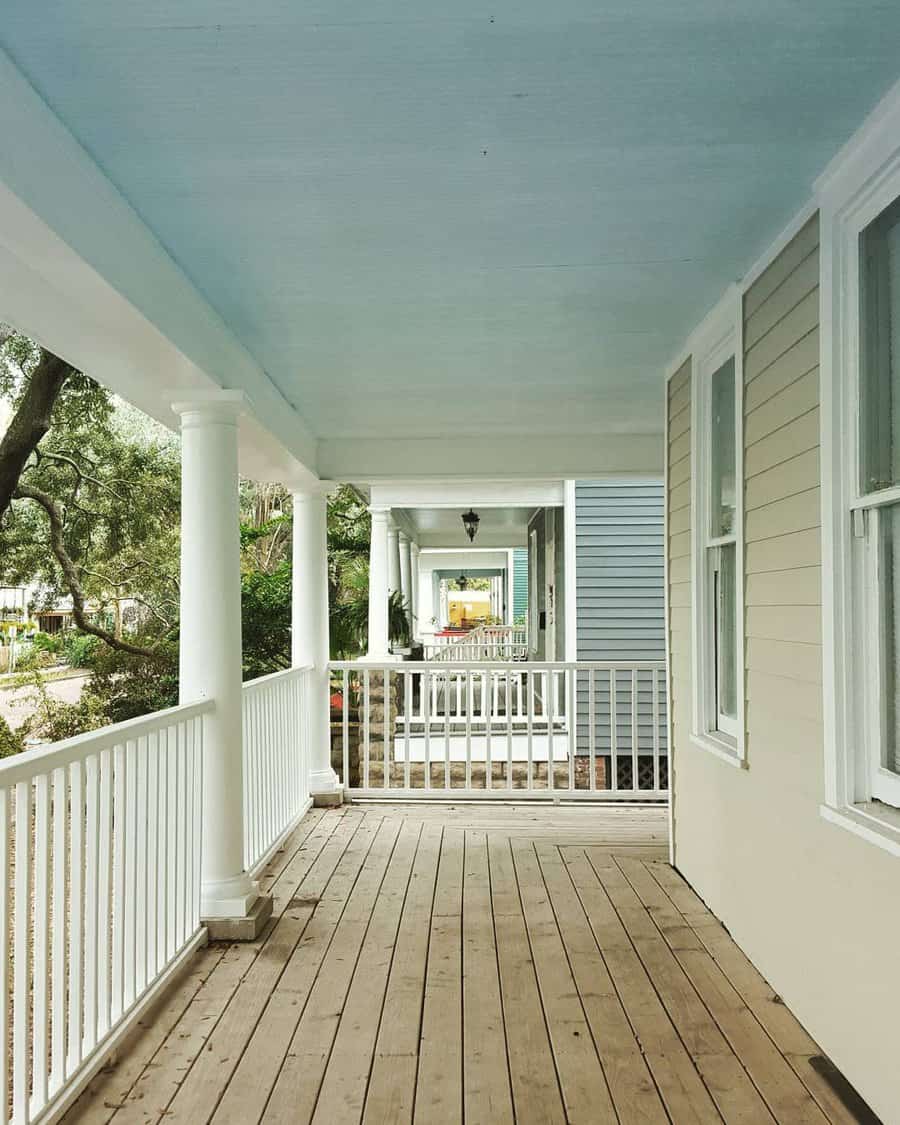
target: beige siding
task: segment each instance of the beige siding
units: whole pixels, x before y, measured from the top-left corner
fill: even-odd
[[[669,614],[667,626],[670,657],[670,702],[676,741],[690,728],[691,702],[691,561],[691,367],[689,359],[669,380],[667,406],[667,464],[668,472],[667,515],[668,539],[666,547]]]
[[[896,894],[898,860],[821,819],[819,810],[824,794],[819,417],[818,220],[814,217],[750,288],[744,298],[745,703],[747,770],[737,770],[695,745],[690,738],[690,429],[683,420],[690,382],[687,366],[670,381],[669,502],[669,592],[674,731],[674,811],[676,863],[842,1070],[886,1120],[899,1120],[900,1080],[895,1063],[893,1016],[900,1001],[900,988],[882,970],[896,959],[896,935],[900,930],[900,900]]]

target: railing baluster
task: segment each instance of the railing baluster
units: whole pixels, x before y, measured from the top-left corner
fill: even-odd
[[[100,751],[100,787],[99,862],[97,908],[97,1030],[98,1038],[105,1034],[110,1025],[110,944],[107,939],[113,920],[111,905],[112,858],[112,756],[109,748]]]
[[[126,840],[124,874],[123,976],[123,1007],[128,1008],[133,1003],[136,993],[136,965],[138,901],[137,863],[138,843],[142,831],[137,814],[138,770],[138,748],[135,740],[127,740],[124,754],[126,767],[125,800],[126,804],[123,834]]]
[[[589,668],[587,672],[588,678],[588,733],[589,755],[589,787],[591,791],[596,791],[596,729],[595,673],[593,668]]]
[[[506,788],[511,792],[513,785],[513,724],[512,701],[512,685],[511,672],[508,668],[505,674],[506,708],[507,724],[506,730],[507,740],[506,767]]]
[[[394,725],[392,719],[391,672],[390,668],[386,667],[383,673],[383,689],[384,695],[383,718],[383,789],[388,789],[390,785],[391,756],[394,731]]]
[[[472,725],[474,689],[473,674],[469,669],[464,673],[465,679],[466,705],[465,720],[465,753],[466,757],[465,768],[465,788],[470,791],[472,787]]]
[[[92,1050],[97,1041],[98,1019],[98,954],[97,917],[99,862],[99,836],[98,779],[99,763],[97,755],[90,755],[85,764],[85,864],[84,925],[84,986],[85,990],[84,1035],[85,1051]]]
[[[423,675],[423,711],[424,733],[424,786],[427,791],[431,787],[430,737],[432,706],[431,692],[432,688],[430,671],[426,669]]]
[[[83,1008],[85,998],[83,966],[84,948],[85,840],[84,823],[85,819],[84,764],[79,760],[69,766],[70,837],[69,842],[69,935],[68,984],[68,1057],[66,1069],[67,1077],[80,1063],[83,1056],[82,1044],[84,1035]]]
[[[444,789],[450,789],[450,743],[451,719],[450,710],[451,674],[449,670],[445,673],[444,694],[445,699],[444,708]]]
[[[51,962],[51,1062],[48,1091],[51,1096],[61,1087],[65,1079],[65,1057],[67,1008],[66,969],[66,920],[67,916],[66,879],[68,792],[66,770],[60,767],[53,770],[52,795],[52,904],[53,916]],[[5,831],[0,839],[0,848],[6,844]],[[0,874],[0,887],[6,888],[6,880]],[[7,948],[3,944],[0,936],[0,948]],[[5,1104],[0,1096],[0,1105]],[[0,1057],[6,1058],[5,1051]]]
[[[617,694],[617,681],[616,668],[612,667],[610,671],[610,682],[609,686],[610,694],[610,779],[612,792],[618,792],[617,743],[618,703]]]
[[[637,671],[632,668],[631,677],[631,738],[632,760],[632,788],[636,793],[639,788],[638,747],[638,701],[637,696],[638,688]]]
[[[404,713],[405,717],[404,730],[404,788],[409,791],[411,780],[410,743],[410,732],[412,712],[412,674],[408,669],[403,672],[404,696]]]
[[[494,696],[493,673],[488,672],[483,674],[482,683],[483,692],[487,700],[485,766],[485,788],[489,790],[493,789],[493,784],[492,737],[494,714]]]
[[[124,766],[125,748],[120,744],[114,748],[112,759],[113,777],[113,820],[112,843],[113,890],[112,899],[112,979],[110,1005],[110,1020],[115,1023],[124,1009],[124,982],[125,916],[124,900],[125,888],[125,874],[124,851],[128,827],[125,803],[125,775]]]
[[[546,674],[547,691],[546,695],[545,710],[547,721],[547,789],[552,792],[555,788],[554,749],[555,749],[554,726],[555,701],[554,697],[556,689],[555,672],[551,669]]]
[[[370,674],[367,668],[364,673],[364,693],[363,708],[364,728],[363,789],[369,789],[370,743]]]
[[[658,794],[660,788],[660,724],[659,701],[659,686],[657,670],[653,669],[650,674],[652,687],[652,722],[653,726],[652,735],[653,771],[652,789]]]
[[[534,673],[524,672],[526,696],[527,722],[527,783],[526,787],[529,792],[534,791],[534,762],[533,758],[534,714]]]
[[[342,784],[346,787],[350,788],[349,759],[349,718],[350,696],[349,690],[350,680],[349,671],[345,668],[342,672],[342,707],[341,720],[342,742]],[[358,723],[357,725],[357,741],[358,739]]]
[[[34,844],[33,960],[32,981],[32,1097],[37,1105],[45,1104],[48,1094],[48,1079],[50,1038],[49,981],[50,959],[50,843],[50,776],[43,772],[35,779]]]
[[[575,788],[575,768],[577,745],[577,668],[567,668],[563,673],[566,688],[567,702],[566,726],[568,733],[568,787],[571,793]]]
[[[32,782],[19,781],[15,788],[15,854],[13,985],[14,992],[12,1065],[13,1069],[13,1120],[24,1122],[29,1118],[29,1058],[31,1011],[30,984],[30,937],[32,866],[31,828],[32,808]]]

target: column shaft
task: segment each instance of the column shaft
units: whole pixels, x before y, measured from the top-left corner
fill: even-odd
[[[324,487],[320,492],[294,491],[293,496],[292,628],[292,663],[294,667],[312,665],[309,705],[310,765],[309,790],[313,796],[339,792],[340,782],[331,765],[330,726],[330,691],[328,666],[330,657],[327,563],[327,496]]]

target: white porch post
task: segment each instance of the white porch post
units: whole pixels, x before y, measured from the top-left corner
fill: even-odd
[[[323,485],[293,491],[292,626],[292,666],[312,666],[309,721],[310,757],[309,791],[316,804],[340,803],[341,784],[331,765],[329,665],[330,654],[327,564],[327,495],[330,485]]]
[[[411,543],[409,537],[401,530],[399,536],[400,591],[411,619],[412,613],[411,568]]]
[[[411,618],[412,635],[414,640],[418,640],[420,635],[418,616],[419,606],[419,586],[420,582],[419,561],[420,548],[416,542],[410,542],[410,584]]]
[[[237,421],[247,402],[240,391],[212,391],[172,405],[181,418],[182,458],[180,665],[179,696],[182,703],[204,698],[215,700],[215,709],[204,722],[202,836],[201,914],[214,937],[254,938],[271,913],[271,898],[261,896],[243,867],[242,670]]]
[[[388,659],[389,654],[388,611],[388,551],[390,508],[373,507],[369,509],[371,516],[368,622],[368,658],[375,661]]]
[[[396,524],[389,517],[387,534],[388,538],[388,596],[401,589],[401,571],[399,537],[400,533]]]

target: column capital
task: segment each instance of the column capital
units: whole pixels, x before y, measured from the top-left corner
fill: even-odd
[[[338,487],[338,483],[331,480],[298,480],[284,482],[284,486],[290,491],[294,500],[308,500],[326,497]]]
[[[207,422],[235,422],[243,414],[249,413],[251,409],[250,398],[241,390],[230,390],[218,388],[205,390],[201,389],[173,392],[171,406],[172,410],[181,417],[182,426]]]
[[[398,531],[399,539],[401,545],[405,544],[412,545],[412,539],[401,527]]]
[[[367,509],[373,519],[378,519],[381,521],[387,522],[390,517],[391,511],[392,509],[388,506],[370,505]]]

